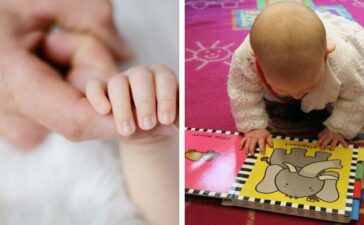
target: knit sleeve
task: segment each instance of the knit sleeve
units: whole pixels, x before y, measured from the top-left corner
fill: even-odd
[[[349,49],[348,48],[345,53],[343,51],[341,58],[335,62],[337,67],[341,65],[342,69],[337,72],[342,83],[338,99],[333,104],[332,102],[333,110],[331,115],[324,123],[324,125],[333,131],[341,133],[345,138],[350,139],[354,138],[364,126],[364,59],[356,52]]]
[[[341,82],[340,92],[337,100],[332,103],[333,109],[331,116],[324,122],[325,126],[334,131],[340,133],[348,139],[354,138],[362,128],[364,125],[364,67],[364,29],[360,25],[353,21],[351,21],[339,16],[335,16],[327,13],[321,17],[327,26],[325,26],[328,38],[330,40],[336,42],[336,48],[334,52],[330,54],[329,59],[332,69],[336,76]]]
[[[255,59],[250,52],[249,36],[234,53],[230,68],[227,87],[230,100],[231,108],[237,129],[242,132],[248,132],[255,129],[265,129],[268,124],[268,116],[265,109],[265,105],[263,99],[263,86],[255,70],[253,70],[253,65],[255,65]]]
[[[340,35],[340,37],[343,37],[345,42],[355,47],[357,51],[361,53],[362,55],[364,52],[364,29],[361,25],[356,22],[352,21],[340,16],[337,16],[330,14],[324,16],[324,18],[327,18],[336,29],[335,32],[339,31]],[[336,37],[336,34],[332,34],[335,35]]]

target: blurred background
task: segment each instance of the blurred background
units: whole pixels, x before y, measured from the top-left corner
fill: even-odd
[[[119,29],[131,47],[137,54],[136,59],[122,66],[122,68],[126,68],[131,65],[149,64],[156,63],[162,63],[168,65],[177,73],[178,69],[178,0],[155,0],[151,1],[145,0],[140,0],[136,1],[130,0],[114,0],[115,20]]]

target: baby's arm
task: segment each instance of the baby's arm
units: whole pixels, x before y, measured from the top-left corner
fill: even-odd
[[[337,101],[332,104],[333,108],[332,115],[323,123],[327,128],[322,132],[320,133],[318,145],[323,148],[330,144],[332,149],[339,143],[342,143],[345,147],[347,145],[343,137],[350,139],[354,138],[364,126],[364,56],[364,29],[356,23],[340,17],[332,16],[335,20],[334,25],[343,32],[339,35],[344,35],[344,40],[342,39],[336,40],[336,50],[331,54],[331,65],[341,82],[340,92]]]
[[[241,147],[244,147],[250,154],[254,153],[255,146],[258,144],[263,155],[265,151],[265,145],[266,141],[271,147],[273,145],[270,133],[266,129],[268,122],[268,116],[265,109],[265,105],[263,99],[263,86],[256,72],[251,69],[251,63],[254,63],[255,58],[250,53],[251,49],[249,41],[249,37],[247,37],[238,49],[234,53],[230,68],[228,83],[228,90],[233,116],[238,130],[246,133],[244,139],[242,140]]]
[[[142,216],[149,225],[163,225],[178,224],[178,132],[173,122],[177,123],[177,80],[175,74],[167,67],[160,65],[154,65],[147,67],[137,67],[115,76],[106,84],[96,81],[92,81],[87,85],[86,94],[91,103],[100,114],[108,114],[112,111],[118,130],[123,137],[119,142],[121,166],[125,179],[128,192],[132,200],[139,209]],[[162,127],[159,123],[167,125]]]
[[[139,209],[144,219],[151,225],[165,225],[178,224],[178,175],[178,132],[176,131],[172,136],[164,137],[158,137],[151,139],[138,142],[128,142],[120,141],[120,157],[122,169],[126,182],[129,195]]]
[[[327,127],[326,132],[330,135],[323,136],[321,135],[318,143],[320,147],[324,148],[330,144],[332,148],[336,146],[339,141],[333,139],[333,134],[340,134],[347,139],[351,139],[355,137],[364,126],[364,81],[362,76],[364,71],[357,69],[361,67],[351,68],[351,75],[345,80],[343,82],[339,97],[336,102],[332,103],[333,109],[331,116],[323,123]]]
[[[328,14],[323,17],[328,17],[331,25],[335,27],[335,32],[339,31],[337,36],[337,33],[328,34],[333,40],[336,44],[336,50],[329,57],[331,65],[334,69],[333,70],[342,83],[340,89],[338,100],[332,104],[333,108],[332,115],[323,123],[326,127],[319,135],[318,146],[325,149],[327,145],[331,145],[332,150],[338,143],[348,146],[344,138],[351,139],[357,135],[360,130],[364,125],[364,69],[363,65],[364,49],[364,29],[357,23],[338,16]],[[341,38],[336,39],[336,36]]]

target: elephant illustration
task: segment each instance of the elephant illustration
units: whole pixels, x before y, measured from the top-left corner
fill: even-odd
[[[191,161],[211,161],[211,160],[220,156],[220,153],[216,152],[212,150],[207,150],[206,152],[198,151],[195,149],[190,149],[186,152],[185,153],[185,158]]]
[[[307,150],[299,148],[292,148],[290,154],[287,154],[285,149],[278,148],[273,150],[273,152],[269,161],[268,157],[264,157],[260,160],[267,162],[268,164],[263,178],[256,187],[256,191],[262,193],[273,193],[278,191],[284,194],[288,197],[296,199],[306,197],[306,200],[311,202],[321,200],[327,202],[335,202],[339,197],[339,193],[336,186],[340,175],[336,172],[330,171],[325,171],[328,169],[342,169],[341,161],[337,159],[333,160],[327,160],[331,154],[327,152],[316,152],[315,157],[305,156]]]

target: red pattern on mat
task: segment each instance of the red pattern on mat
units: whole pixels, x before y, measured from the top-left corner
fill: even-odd
[[[209,204],[198,202],[189,202],[186,207],[186,211],[185,224],[188,225],[289,225],[331,225],[335,223],[327,221],[323,221],[299,217],[293,216],[289,216],[275,213],[231,207],[215,205],[216,204]],[[358,223],[354,222],[350,223],[360,225],[364,224],[363,219]]]

